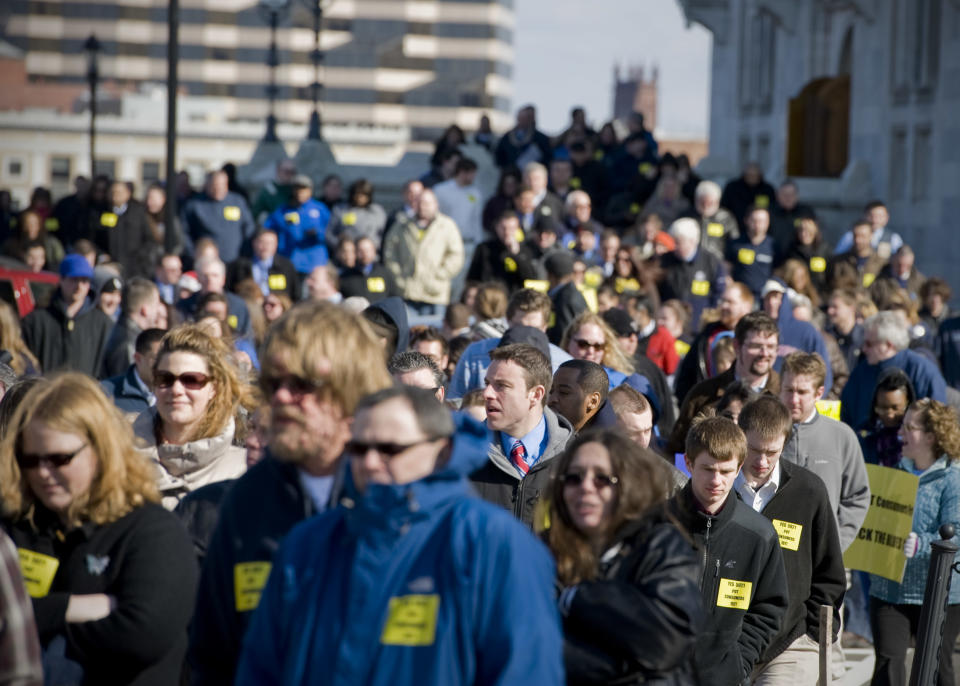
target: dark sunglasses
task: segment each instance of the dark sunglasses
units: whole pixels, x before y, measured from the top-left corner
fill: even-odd
[[[388,442],[363,442],[354,440],[349,442],[345,445],[345,452],[353,457],[363,457],[371,450],[375,451],[380,455],[388,459],[394,458],[407,450],[416,446],[438,440],[439,438],[430,437],[422,440],[407,444],[399,444]]]
[[[321,381],[314,382],[314,381],[306,378],[294,375],[287,375],[283,376],[260,376],[260,385],[265,394],[268,398],[273,396],[280,388],[285,388],[291,395],[299,397],[318,391],[323,385]]]
[[[68,464],[82,451],[89,445],[85,443],[72,453],[29,454],[25,453],[18,453],[16,458],[18,464],[22,470],[36,469],[44,461],[54,468],[61,468]]]
[[[189,372],[177,375],[167,371],[156,371],[153,376],[154,384],[156,388],[171,388],[178,380],[186,390],[199,390],[206,386],[210,381],[210,377],[205,374],[196,372]]]
[[[584,349],[590,348],[594,350],[599,352],[604,351],[605,347],[605,343],[594,343],[582,338],[577,338],[573,340],[579,348]]]
[[[595,489],[599,490],[605,487],[611,487],[617,484],[619,480],[616,476],[600,473],[592,473],[592,482]],[[562,481],[565,486],[578,486],[582,485],[587,477],[585,473],[581,472],[569,472],[562,475]]]

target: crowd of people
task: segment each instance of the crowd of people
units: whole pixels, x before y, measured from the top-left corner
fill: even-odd
[[[869,204],[833,247],[789,178],[773,188],[754,163],[724,186],[698,178],[685,156],[663,153],[637,114],[622,137],[611,123],[595,132],[577,107],[565,132],[552,138],[537,129],[533,107],[523,107],[514,128],[498,139],[485,122],[469,137],[456,125],[444,132],[422,177],[405,183],[401,207],[384,209],[368,180],[312,179],[283,159],[273,180],[251,197],[227,164],[195,192],[184,173],[174,190],[151,184],[140,203],[130,184],[97,176],[57,202],[42,188],[19,214],[0,202],[2,252],[28,269],[59,273],[57,291],[20,321],[11,305],[0,302],[0,684],[636,684],[815,684],[819,674],[820,608],[832,607],[837,675],[845,644],[875,647],[874,684],[906,684],[906,652],[918,628],[932,542],[943,524],[960,525],[960,328],[946,280],[922,275],[882,201]],[[871,503],[868,463],[919,476],[902,582],[844,568],[844,553],[857,537]],[[937,684],[954,685],[952,654],[960,629],[960,585],[953,584],[944,625]],[[484,198],[467,144],[501,171],[495,194]],[[179,220],[165,225],[167,192],[176,192]]]

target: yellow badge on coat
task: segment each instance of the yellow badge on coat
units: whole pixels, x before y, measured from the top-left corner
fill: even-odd
[[[757,195],[754,199],[754,205],[758,208],[768,208],[770,203],[770,198],[766,195]]]
[[[223,216],[225,220],[230,221],[239,221],[241,217],[241,209],[237,206],[225,206],[223,209]]]
[[[369,277],[367,280],[367,290],[371,293],[381,293],[385,292],[386,288],[385,280],[381,277]]]
[[[115,213],[111,212],[105,212],[101,214],[100,221],[101,225],[109,228],[113,228],[117,226],[118,222],[118,217]]]
[[[723,237],[724,233],[724,227],[722,223],[712,222],[707,224],[707,234],[712,237],[719,238]]]
[[[869,288],[876,279],[876,275],[872,273],[867,272],[862,275],[862,284],[863,288]]]
[[[721,578],[720,581],[716,606],[746,611],[749,607],[752,588],[752,582]]]
[[[383,645],[406,646],[412,647],[433,645],[435,640],[437,620],[440,602],[439,595],[431,594],[429,595],[409,595],[390,598],[387,615],[380,641]]]
[[[504,265],[505,271],[509,273],[513,273],[517,271],[518,267],[517,262],[511,257],[506,257],[504,260]]]
[[[287,286],[286,278],[284,274],[270,274],[268,277],[268,288],[271,290],[286,290]]]
[[[549,289],[549,282],[545,280],[525,279],[523,283],[523,288],[535,290],[542,293],[547,293]]]
[[[300,225],[300,216],[298,212],[289,212],[284,215],[284,221],[290,224],[296,225]]]
[[[582,183],[580,177],[571,177],[569,184],[571,188],[577,190],[581,188]]]
[[[238,317],[235,315],[228,315],[227,320],[228,325],[233,329],[236,330],[238,326]]]
[[[353,212],[348,212],[343,215],[341,220],[344,225],[351,226],[355,225],[357,221],[357,215]]]
[[[59,559],[23,548],[18,548],[19,563],[26,590],[32,598],[43,598],[48,594],[59,565]]]
[[[57,231],[60,227],[58,219],[55,217],[49,217],[44,221],[44,226],[47,231]]]
[[[821,273],[825,271],[827,266],[826,259],[822,257],[814,256],[816,257],[811,257],[809,263],[810,267],[810,271],[814,273]]]
[[[271,570],[271,563],[266,561],[237,563],[234,568],[234,586],[236,611],[241,612],[254,610],[258,606],[262,591],[265,586]]]
[[[778,535],[781,548],[794,551],[798,550],[803,527],[801,524],[791,523],[783,520],[773,519],[772,524]]]
[[[710,282],[705,280],[694,280],[691,285],[691,294],[698,296],[707,296],[710,291]]]
[[[741,264],[746,265],[750,265],[755,262],[756,254],[754,250],[746,248],[742,248],[738,250],[738,260]]]

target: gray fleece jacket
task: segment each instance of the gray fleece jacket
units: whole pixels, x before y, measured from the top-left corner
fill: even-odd
[[[831,506],[836,516],[841,548],[844,552],[855,538],[866,515],[870,502],[870,489],[861,447],[855,433],[848,425],[823,416],[817,412],[811,421],[793,425],[792,432],[784,447],[782,457],[817,474],[825,483]]]

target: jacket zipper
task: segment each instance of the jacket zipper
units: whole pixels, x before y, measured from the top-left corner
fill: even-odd
[[[521,478],[518,482],[515,498],[514,509],[514,514],[516,518],[522,521],[523,497],[522,498],[523,492],[524,478]]]

